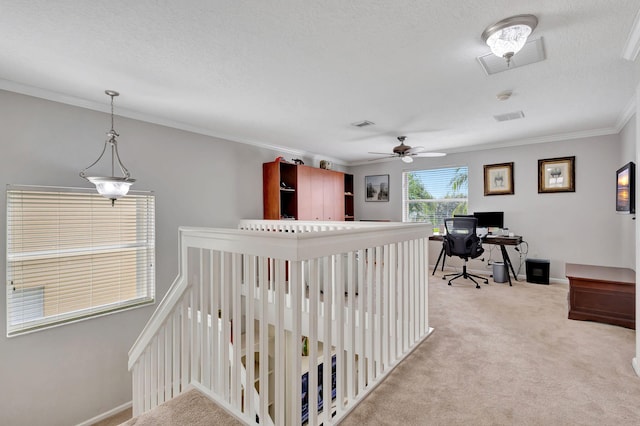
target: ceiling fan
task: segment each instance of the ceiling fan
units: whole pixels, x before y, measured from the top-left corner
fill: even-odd
[[[413,157],[417,156],[422,157],[438,157],[445,156],[447,153],[433,152],[425,152],[425,148],[421,146],[412,147],[404,144],[405,139],[406,141],[406,136],[398,136],[397,138],[400,143],[400,145],[394,147],[392,153],[369,152],[369,154],[384,155],[390,157],[397,157],[401,159],[404,163],[410,163],[414,161]]]

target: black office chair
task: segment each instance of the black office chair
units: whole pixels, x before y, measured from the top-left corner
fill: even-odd
[[[474,278],[482,280],[488,285],[488,279],[477,275],[471,274],[467,272],[467,260],[479,257],[485,251],[482,247],[481,240],[476,234],[477,218],[473,217],[455,217],[445,219],[445,225],[446,233],[443,238],[443,244],[444,250],[447,256],[457,256],[464,259],[463,271],[460,273],[448,274],[443,276],[443,281],[450,277],[448,285],[454,280],[460,277],[470,280],[476,284],[476,289],[481,287]]]

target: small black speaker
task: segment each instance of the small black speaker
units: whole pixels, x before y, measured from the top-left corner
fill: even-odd
[[[527,282],[541,284],[549,285],[549,275],[550,261],[545,259],[526,259],[526,278]]]

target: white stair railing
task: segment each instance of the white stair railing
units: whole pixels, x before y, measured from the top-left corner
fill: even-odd
[[[422,224],[270,221],[240,221],[239,230],[180,228],[180,273],[129,353],[129,367],[133,375],[133,411],[138,415],[181,393],[189,386],[196,386],[231,413],[247,423],[286,425],[309,424],[334,424],[343,418],[405,357],[431,333],[428,322],[428,269],[427,240],[430,227]]]

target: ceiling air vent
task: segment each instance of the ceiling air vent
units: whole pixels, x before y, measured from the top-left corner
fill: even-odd
[[[494,116],[495,120],[499,122],[512,120],[524,118],[524,113],[521,111],[515,111],[517,112],[513,112],[497,115]]]
[[[362,121],[351,123],[351,125],[357,127],[361,127],[359,128],[370,126],[376,124],[372,122],[367,120],[362,120]]]

